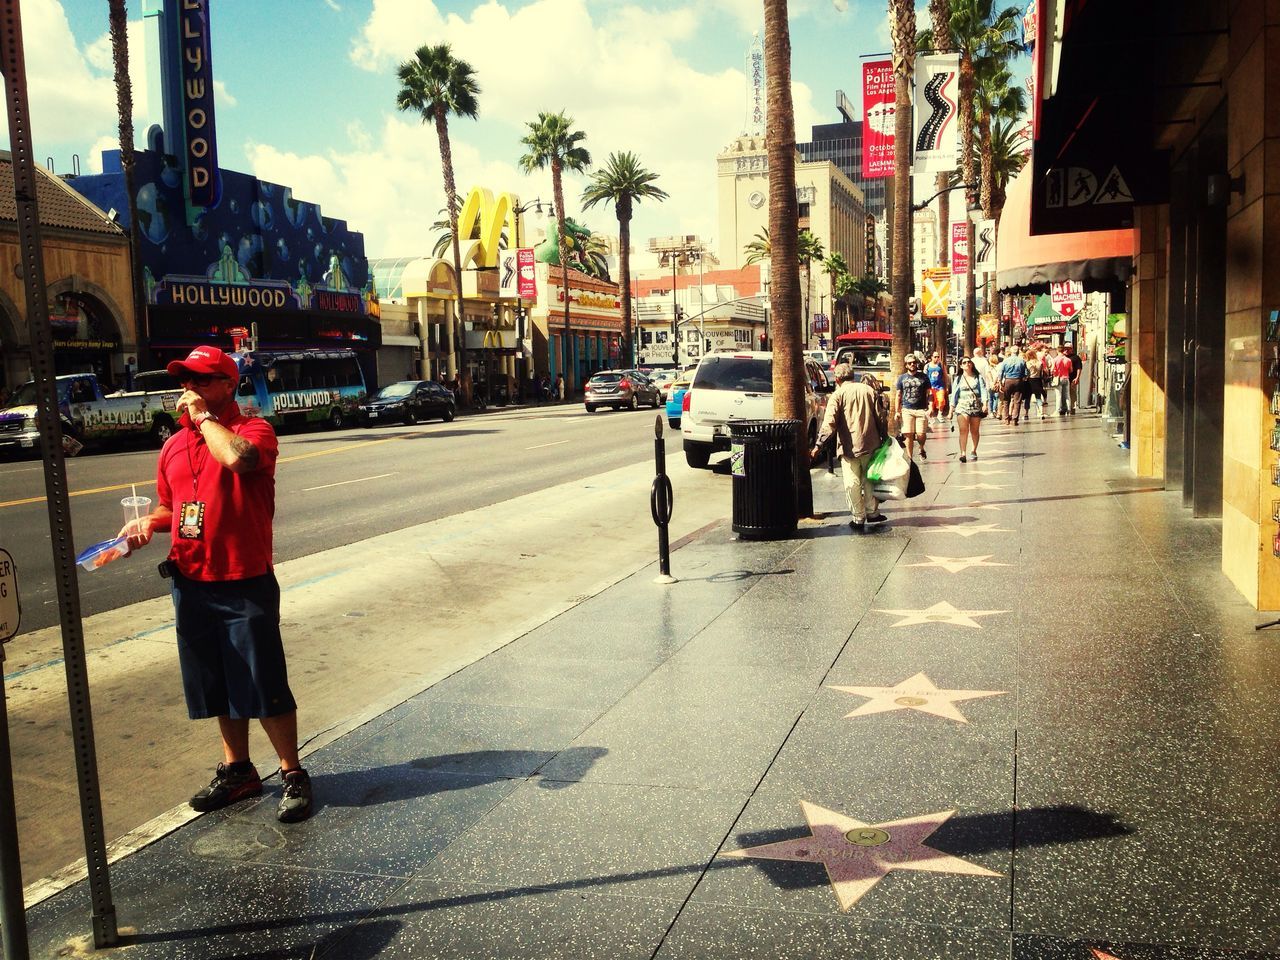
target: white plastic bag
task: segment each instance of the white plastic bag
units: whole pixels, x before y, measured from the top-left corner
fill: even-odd
[[[901,443],[894,438],[889,438],[890,450],[881,465],[879,478],[878,482],[885,482],[896,481],[907,476],[910,466],[910,462]]]
[[[909,474],[909,464],[908,472],[900,477],[890,480],[881,479],[872,484],[872,494],[878,500],[901,500],[906,499],[906,490]]]

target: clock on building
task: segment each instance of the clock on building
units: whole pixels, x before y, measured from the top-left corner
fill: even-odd
[[[765,196],[759,191],[753,191],[748,198],[748,203],[755,208],[759,208],[765,203]]]

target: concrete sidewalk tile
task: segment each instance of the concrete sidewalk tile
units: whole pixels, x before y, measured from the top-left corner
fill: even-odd
[[[113,900],[117,907],[119,929],[127,935],[129,946],[121,953],[144,960],[209,960],[216,957],[310,956],[314,946],[330,934],[359,921],[405,882],[399,878],[336,874],[278,865],[240,865],[191,857],[182,849],[191,838],[178,833],[115,866],[111,875]],[[78,956],[92,953],[86,890],[76,887],[28,910],[32,957]]]
[[[570,882],[551,890],[515,885],[492,889],[444,881],[416,880],[404,886],[359,924],[325,942],[317,960],[348,960],[377,957],[381,960],[513,960],[532,957],[570,960],[646,960],[651,957],[681,903],[648,898],[597,896],[588,884],[580,889]]]
[[[900,922],[814,914],[799,918],[790,913],[759,909],[739,909],[717,904],[692,903],[683,910],[655,957],[663,960],[894,960],[992,960],[1008,956],[1010,935],[1003,931],[934,926],[907,921]]]
[[[565,747],[594,719],[595,712],[588,711],[493,704],[476,704],[413,700],[414,710],[395,723],[363,737],[347,737],[322,751],[319,756],[326,762],[359,767],[405,764],[416,770],[434,770],[448,773],[490,775],[520,778],[530,776]]]
[[[1280,950],[1280,901],[1276,897],[1276,843],[1274,823],[1204,819],[1184,814],[1172,804],[1166,816],[1138,821],[1113,812],[1073,807],[1050,807],[1019,811],[1017,830],[1015,920],[1018,931],[1074,938],[1097,936],[1100,930],[1116,941],[1207,945],[1220,950]]]
[[[790,924],[801,926],[812,913],[858,922],[899,920],[950,928],[959,927],[996,930],[1007,927],[1009,917],[1012,822],[1007,810],[989,812],[922,797],[901,790],[879,801],[863,800],[856,786],[847,785],[835,792],[797,794],[793,791],[757,792],[737,822],[720,855],[696,889],[691,902],[701,907],[720,905],[788,915]],[[812,836],[801,803],[870,825],[955,811],[939,828],[914,849],[930,857],[941,854],[962,859],[975,868],[1000,874],[989,876],[892,868],[844,911],[823,863],[727,856],[730,851]],[[865,855],[864,849],[850,842],[846,863]],[[887,839],[894,840],[894,828],[889,826]]]
[[[252,806],[238,805],[223,812],[221,823],[192,841],[189,852],[197,857],[234,863],[274,864],[357,875],[410,877],[421,870],[430,859],[511,793],[521,781],[494,776],[465,776],[419,769],[412,763],[352,767],[325,762],[309,766],[316,798],[313,816],[302,824],[282,825],[275,820],[277,789]]]
[[[1176,945],[1135,942],[1113,942],[1109,938],[1075,939],[1018,933],[1013,936],[1013,960],[1120,960],[1224,960],[1224,953],[1217,948],[1192,945]],[[1229,960],[1274,960],[1277,954],[1234,950],[1229,953]]]
[[[542,780],[525,783],[481,821],[428,864],[421,877],[428,880],[471,883],[491,892],[520,887],[568,889],[605,896],[683,899],[693,887],[745,801],[745,794],[597,783],[560,783]]]

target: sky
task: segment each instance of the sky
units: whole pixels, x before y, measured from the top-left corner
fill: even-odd
[[[671,197],[663,203],[640,203],[632,225],[633,247],[642,252],[647,237],[694,233],[716,249],[715,155],[744,130],[748,88],[744,65],[753,32],[761,30],[761,0],[489,0],[210,0],[219,165],[292,187],[295,195],[364,233],[368,256],[405,256],[429,253],[444,199],[435,129],[396,109],[396,67],[420,45],[447,42],[474,67],[481,89],[479,118],[451,120],[453,160],[460,193],[477,184],[517,194],[522,201],[551,198],[550,173],[522,174],[518,164],[527,123],[541,111],[565,111],[587,135],[585,144],[598,164],[614,151],[633,150]],[[35,155],[51,158],[57,174],[70,172],[75,154],[84,173],[101,170],[100,150],[118,147],[106,0],[21,0]],[[808,140],[811,124],[837,121],[835,90],[860,103],[859,56],[889,50],[886,0],[791,0],[792,78],[798,140]],[[136,138],[142,146],[147,126],[160,120],[159,105],[147,103],[140,0],[129,0]],[[565,176],[567,213],[599,232],[617,234],[613,210],[601,206],[583,213],[579,200],[586,178]]]

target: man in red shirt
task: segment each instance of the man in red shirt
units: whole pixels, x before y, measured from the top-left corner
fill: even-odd
[[[296,704],[289,687],[279,624],[279,587],[272,568],[272,525],[274,510],[274,473],[278,450],[275,433],[265,419],[243,417],[233,397],[240,377],[234,360],[215,347],[201,346],[166,368],[185,388],[178,402],[182,427],[163,445],[157,469],[158,509],[122,530],[135,550],[149,542],[156,531],[169,531],[173,542],[166,563],[171,574],[180,664],[190,718],[217,718],[224,755],[212,781],[190,798],[191,807],[204,813],[261,793],[262,782],[249,756],[249,719],[258,718],[279,757],[284,791],[276,815],[282,823],[305,820],[312,810],[312,788],[298,757]]]

